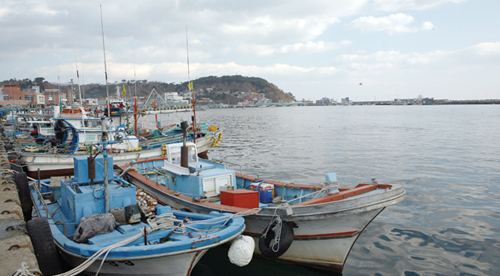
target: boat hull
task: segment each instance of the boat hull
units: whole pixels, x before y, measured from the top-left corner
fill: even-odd
[[[345,261],[355,241],[367,226],[385,207],[402,201],[406,195],[403,185],[393,184],[392,188],[376,194],[362,195],[337,201],[292,207],[293,214],[287,215],[286,210],[278,207],[272,207],[262,208],[258,214],[245,217],[246,230],[245,234],[253,237],[257,243],[262,233],[271,220],[274,214],[280,215],[282,220],[292,224],[294,228],[294,237],[291,247],[277,260],[338,272],[342,272]],[[136,172],[128,171],[128,180],[136,186],[154,194],[159,201],[178,209],[187,209],[192,212],[207,213],[214,211],[230,212],[234,213],[248,210],[247,209],[228,206],[207,202],[197,202],[186,196],[180,195],[153,181],[148,179]],[[254,253],[262,255],[257,245]]]
[[[59,154],[41,153],[25,152],[21,153],[22,159],[26,167],[27,175],[32,178],[38,179],[38,171],[40,171],[40,178],[43,179],[49,178],[53,176],[62,176],[73,175],[74,169],[73,156],[78,155],[89,155],[85,152],[81,151],[74,154]],[[161,147],[152,149],[119,153],[109,153],[108,156],[113,158],[114,165],[123,165],[133,160],[137,161],[162,157],[163,153]],[[212,135],[200,138],[196,141],[200,156],[205,155],[219,137]]]
[[[57,154],[35,153],[22,153],[23,160],[26,165],[28,177],[29,176],[36,179],[38,178],[38,170],[40,170],[40,178],[42,179],[49,178],[53,176],[61,176],[72,175],[74,171],[74,164],[73,157],[78,155],[83,156],[89,154],[83,152],[76,154]],[[157,158],[162,156],[162,151],[161,147],[156,149],[138,151],[134,152],[114,153],[108,154],[108,157],[113,159],[113,163],[116,165],[122,165],[133,160],[142,160],[150,158]]]
[[[128,275],[173,276],[190,275],[194,267],[208,250],[209,248],[183,253],[167,254],[160,256],[149,256],[146,258],[134,258],[106,259],[102,265],[99,275]],[[71,267],[77,267],[87,260],[87,258],[67,252],[63,247],[56,243],[56,244],[64,259]],[[99,259],[85,270],[84,274],[89,275],[95,275],[102,263],[102,259]]]

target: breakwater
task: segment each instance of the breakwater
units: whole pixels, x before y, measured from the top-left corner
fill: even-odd
[[[26,209],[26,202],[20,201],[19,190],[15,181],[15,175],[20,169],[18,160],[16,161],[17,155],[13,150],[12,144],[6,136],[1,125],[0,130],[0,241],[0,275],[13,275],[18,271],[25,271],[25,276],[27,271],[36,275],[41,275],[31,241],[26,229],[26,221],[31,217],[31,212]]]

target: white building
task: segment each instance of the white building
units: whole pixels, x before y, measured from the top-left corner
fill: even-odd
[[[189,105],[189,101],[184,99],[183,97],[179,96],[177,92],[167,92],[165,93],[164,94],[164,99],[167,104],[172,105]]]

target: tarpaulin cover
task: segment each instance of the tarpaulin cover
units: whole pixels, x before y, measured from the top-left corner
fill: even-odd
[[[75,231],[73,238],[74,241],[80,243],[84,243],[88,242],[88,239],[93,237],[98,234],[102,234],[107,233],[113,231],[117,224],[114,216],[110,213],[103,214],[95,214],[87,216],[82,217],[80,223]]]

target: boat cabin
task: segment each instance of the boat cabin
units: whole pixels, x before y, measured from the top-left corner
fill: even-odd
[[[163,184],[171,189],[191,196],[195,198],[205,198],[211,200],[217,201],[221,190],[227,190],[234,189],[236,181],[235,171],[227,170],[223,164],[212,163],[205,162],[198,159],[197,150],[195,143],[186,143],[188,150],[188,168],[181,167],[181,151],[182,143],[171,144],[167,145],[167,159],[163,160],[162,172],[165,177]]]
[[[74,156],[74,177],[70,179],[60,179],[60,198],[61,206],[61,210],[67,220],[79,222],[82,217],[94,214],[104,213],[106,204],[104,186],[104,160],[103,155],[98,155],[95,159],[95,177],[92,183],[89,179],[88,156]],[[109,205],[109,209],[122,208],[136,203],[136,188],[120,178],[115,178],[113,174],[113,159],[108,156],[107,161],[108,167]],[[66,225],[68,233],[72,233],[75,229],[76,225]],[[57,201],[58,197],[53,199]]]

